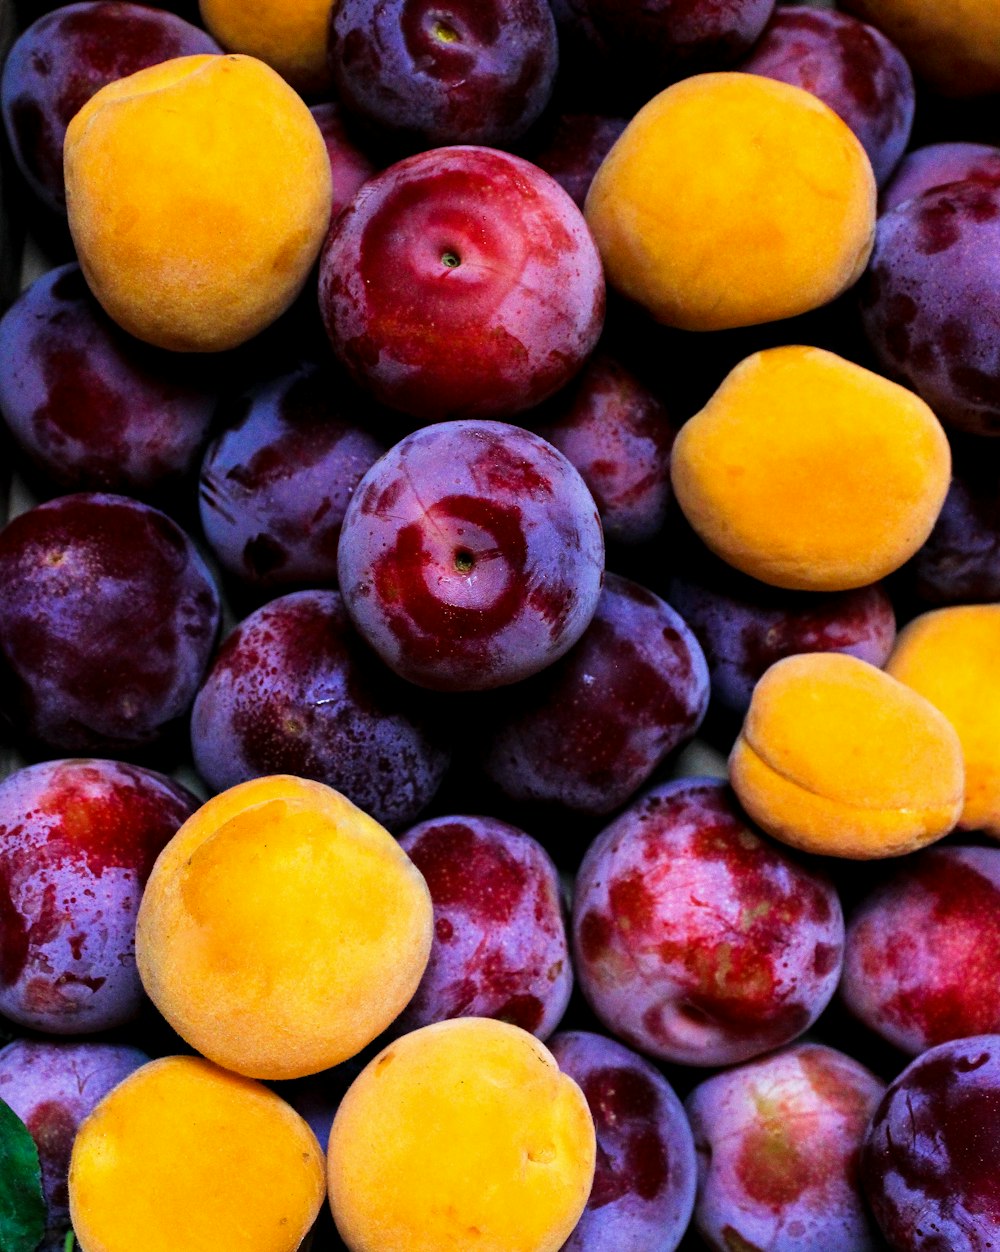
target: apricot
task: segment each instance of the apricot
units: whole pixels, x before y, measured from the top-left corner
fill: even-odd
[[[852,285],[865,268],[875,239],[876,185],[869,159],[852,131],[826,104],[800,88],[751,74],[713,73],[687,78],[657,95],[636,114],[597,172],[586,200],[586,217],[601,252],[609,282],[664,324],[684,329],[707,331],[751,325],[789,317],[822,306]]]
[[[930,408],[912,392],[840,357],[817,348],[789,346],[756,353],[731,371],[703,410],[682,428],[673,447],[671,468],[674,491],[684,515],[708,547],[737,569],[771,585],[794,590],[842,591],[871,584],[901,566],[925,542],[944,503],[950,479],[951,457],[946,434]]]
[[[986,95],[1000,91],[1000,7],[995,0],[843,0],[843,7],[870,22],[897,44],[918,75],[944,95],[959,97]]]
[[[351,1252],[558,1252],[572,1231],[588,1203],[595,1167],[595,1128],[585,1097],[574,1081],[560,1072],[554,1057],[538,1040],[520,1028],[491,1019],[460,1018],[422,1028],[395,1041],[370,1063],[347,1092],[333,1123],[328,1154],[330,1201],[338,1229]]]
[[[909,623],[899,636],[886,671],[931,702],[954,725],[962,745],[966,774],[964,807],[958,824],[967,829],[982,830],[996,838],[1000,837],[1000,604],[984,604],[951,607],[923,614]]]
[[[252,780],[223,792],[198,809],[160,854],[148,881],[138,915],[136,957],[145,990],[172,1027],[199,1052],[229,1069],[254,1078],[287,1079],[318,1072],[354,1055],[385,1029],[412,997],[428,964],[434,914],[426,882],[397,843],[380,825],[331,788],[287,775]]]
[[[327,38],[332,6],[331,0],[200,0],[199,8],[204,26],[226,50],[254,56],[272,67],[298,91],[305,94],[332,93],[332,74],[327,66]]]
[[[291,304],[304,284],[325,236],[332,202],[331,171],[323,136],[304,102],[276,72],[258,60],[246,56],[196,55],[171,60],[108,84],[85,104],[68,126],[64,156],[69,223],[84,274],[100,305],[131,335],[165,349],[200,352],[233,348],[265,328]]]
[[[814,653],[787,658],[774,664],[759,681],[729,762],[731,784],[747,813],[771,836],[807,852],[857,859],[872,859],[909,853],[949,833],[962,812],[964,785],[962,751],[957,733],[945,716],[921,695],[868,663],[844,654]]]
[[[296,1252],[315,1220],[324,1199],[324,1153],[307,1123],[288,1104],[262,1085],[224,1071],[200,1058],[173,1056],[146,1064],[113,1089],[81,1124],[72,1151],[69,1175],[70,1213],[78,1244],[90,1252]]]

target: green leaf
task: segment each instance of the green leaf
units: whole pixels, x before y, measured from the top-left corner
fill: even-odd
[[[26,1127],[6,1103],[0,1100],[0,1252],[34,1252],[45,1233],[47,1209],[41,1186],[40,1164],[36,1147]]]

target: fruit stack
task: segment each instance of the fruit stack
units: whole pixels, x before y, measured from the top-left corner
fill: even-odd
[[[0,1252],[333,1252],[869,1252],[982,1252],[1000,1244],[1000,413],[1000,10],[996,0],[844,0],[842,10],[757,0],[205,0],[176,12],[118,0],[25,4],[0,87],[15,192],[9,221],[30,222],[37,273],[0,319],[0,414],[14,492],[0,547],[0,964]]]

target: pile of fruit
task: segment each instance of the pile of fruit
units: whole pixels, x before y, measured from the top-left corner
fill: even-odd
[[[109,0],[29,7],[3,67],[0,101],[16,190],[10,221],[27,220],[44,264],[0,319],[0,432],[13,504],[0,539],[0,992],[0,1252],[670,1252],[983,1252],[1000,1246],[1000,361],[1000,7],[996,0],[844,0],[843,10],[752,0],[204,0],[198,13]]]

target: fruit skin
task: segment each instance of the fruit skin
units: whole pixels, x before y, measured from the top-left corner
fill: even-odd
[[[312,781],[278,775],[240,784],[209,801],[190,818],[158,858],[142,898],[136,934],[136,958],[148,996],[179,1035],[208,1058],[236,1073],[272,1080],[302,1077],[325,1070],[356,1054],[384,1030],[410,1000],[427,965],[433,932],[432,905],[425,881],[393,839],[383,828],[334,790]]]
[[[708,1079],[692,1092],[685,1103],[699,1157],[699,1182],[695,1224],[710,1247],[737,1250],[766,1248],[773,1252],[874,1252],[878,1245],[858,1187],[855,1165],[867,1126],[886,1086],[861,1064],[840,1051],[805,1042]]]
[[[964,772],[961,743],[955,729],[929,701],[894,678],[857,658],[836,653],[815,653],[786,658],[773,665],[758,682],[742,729],[729,758],[730,782],[745,810],[769,835],[806,852],[858,859],[880,858],[913,852],[953,830],[964,803]]]
[[[320,269],[320,307],[333,348],[358,383],[384,404],[421,419],[508,417],[538,404],[567,383],[595,347],[604,320],[605,290],[600,258],[579,209],[553,178],[517,156],[483,147],[461,146],[426,151],[397,163],[370,180],[338,220],[323,251]]]
[[[554,119],[538,146],[532,146],[529,155],[532,162],[555,178],[582,211],[589,188],[598,168],[628,124],[625,118],[579,113],[562,113]]]
[[[721,780],[685,779],[652,788],[606,828],[588,850],[578,874],[573,910],[574,964],[581,988],[600,1019],[619,1039],[658,1059],[689,1065],[732,1065],[793,1040],[818,1017],[836,989],[841,966],[844,929],[840,904],[832,884],[756,833]]]
[[[302,290],[328,229],[332,200],[330,165],[322,135],[303,101],[274,71],[253,58],[233,55],[180,57],[105,86],[73,117],[66,134],[65,169],[70,230],[88,283],[107,313],[130,334],[157,346],[181,352],[214,352],[238,346],[273,323]]]
[[[336,220],[361,188],[378,171],[367,154],[357,147],[345,123],[344,110],[335,100],[311,106],[310,111],[323,136],[331,166],[333,186],[333,199],[331,220]]]
[[[805,591],[845,591],[872,583],[900,567],[926,540],[943,505],[950,477],[951,456],[947,438],[934,413],[917,395],[824,349],[790,346],[762,351],[741,362],[727,377],[706,406],[679,431],[670,460],[674,494],[689,523],[711,550],[742,572],[776,587]]]
[[[715,72],[686,79],[654,97],[637,113],[595,176],[586,203],[586,218],[600,249],[609,284],[644,307],[659,322],[686,330],[719,330],[778,320],[820,307],[850,287],[865,269],[873,241],[876,189],[870,163],[854,133],[825,105],[803,90],[754,75]]]
[[[595,1172],[595,1131],[585,1098],[572,1079],[560,1073],[552,1055],[537,1039],[516,1027],[490,1019],[460,1018],[415,1030],[392,1043],[369,1064],[348,1091],[335,1118],[328,1151],[329,1198],[338,1229],[350,1252],[442,1252],[559,1252],[584,1209]]]
[[[906,201],[924,192],[958,181],[1000,181],[1000,148],[985,144],[958,142],[944,142],[918,148],[905,155],[881,195],[880,212],[884,215]]]
[[[308,1125],[288,1104],[262,1085],[219,1068],[200,1057],[174,1056],[156,1060],[134,1072],[99,1103],[81,1126],[72,1151],[69,1179],[71,1220],[80,1245],[89,1252],[174,1252],[180,1245],[192,1249],[232,1248],[236,1237],[255,1252],[297,1252],[320,1210],[323,1198],[324,1154]]]
[[[978,440],[968,449],[969,455],[956,460],[955,471],[943,508],[928,539],[912,559],[906,570],[919,601],[930,607],[959,603],[983,603],[1000,601],[1000,464],[996,455],[986,456]]]
[[[596,611],[603,574],[603,537],[594,501],[577,471],[560,452],[533,433],[503,423],[468,420],[427,426],[402,439],[365,475],[351,499],[342,529],[338,558],[339,582],[346,606],[360,634],[390,668],[412,683],[440,690],[483,690],[520,681],[557,660],[579,639]]]
[[[16,1040],[0,1050],[0,1097],[25,1123],[38,1148],[43,1188],[48,1211],[45,1237],[37,1252],[63,1252],[69,1223],[68,1176],[71,1150],[79,1125],[105,1095],[150,1058],[136,1048],[119,1045]]]
[[[679,1245],[690,1220],[695,1200],[696,1164],[691,1131],[682,1106],[670,1085],[653,1065],[616,1041],[585,1031],[559,1033],[549,1043],[560,1068],[581,1086],[595,1121],[598,1149],[594,1183],[585,1213],[564,1247],[564,1252],[672,1252]]]
[[[327,64],[327,35],[330,16],[330,0],[254,0],[250,4],[224,0],[198,0],[202,22],[226,51],[246,54],[262,61],[278,72],[297,92],[306,96],[332,92],[332,75]]]

